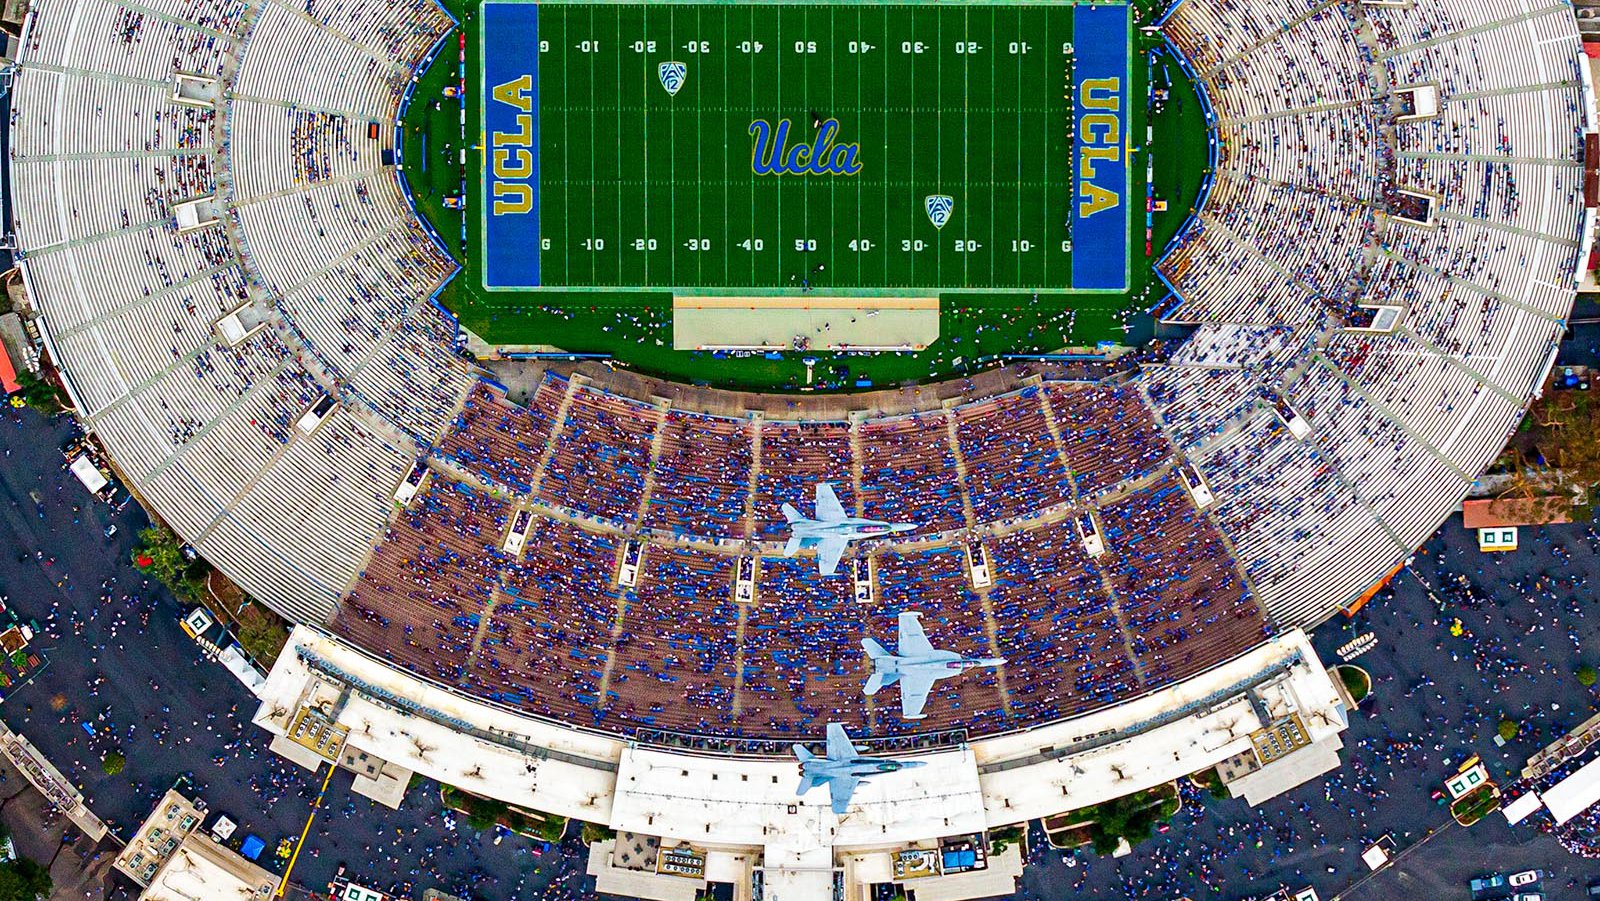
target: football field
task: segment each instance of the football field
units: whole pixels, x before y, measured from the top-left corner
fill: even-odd
[[[481,10],[482,280],[487,291],[666,290],[682,295],[757,295],[799,292],[865,296],[1011,291],[1127,290],[1129,244],[1129,14],[1122,5],[869,3],[848,4],[530,3],[490,1]]]

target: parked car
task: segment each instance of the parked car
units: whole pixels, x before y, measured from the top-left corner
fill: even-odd
[[[1492,874],[1472,879],[1470,885],[1471,889],[1475,897],[1486,893],[1504,889],[1507,885],[1507,881],[1504,875],[1498,874]]]
[[[1508,884],[1513,888],[1517,888],[1532,885],[1538,882],[1542,877],[1543,874],[1541,870],[1534,869],[1515,873],[1508,877]]]
[[[1521,892],[1511,896],[1507,901],[1545,901],[1544,894],[1537,892]]]

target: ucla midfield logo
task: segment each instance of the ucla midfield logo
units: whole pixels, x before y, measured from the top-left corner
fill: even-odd
[[[853,176],[861,171],[862,165],[858,158],[860,147],[855,143],[835,143],[840,126],[836,118],[822,121],[811,143],[799,142],[792,145],[788,144],[792,123],[784,118],[775,127],[765,120],[754,120],[747,131],[755,138],[752,156],[752,169],[756,175],[832,175]]]
[[[947,195],[936,195],[928,195],[925,199],[925,210],[931,222],[936,229],[942,229],[948,222],[953,215],[954,203],[954,198]]]
[[[658,77],[662,86],[671,96],[675,96],[681,89],[686,81],[687,73],[687,67],[685,63],[678,61],[668,61],[658,64]]]

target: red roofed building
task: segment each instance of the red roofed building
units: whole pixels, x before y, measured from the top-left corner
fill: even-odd
[[[0,387],[8,395],[21,389],[17,379],[16,371],[3,343],[0,343]]]
[[[1559,496],[1465,500],[1462,505],[1464,527],[1478,530],[1480,551],[1514,550],[1518,545],[1517,527],[1524,526],[1571,522],[1571,499]]]

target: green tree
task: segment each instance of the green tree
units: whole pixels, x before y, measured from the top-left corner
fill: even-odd
[[[1597,674],[1596,669],[1588,664],[1584,664],[1579,667],[1576,672],[1576,677],[1580,684],[1586,687],[1593,687],[1600,679],[1600,674]]]
[[[0,864],[0,901],[32,901],[49,895],[53,890],[53,881],[44,867],[26,857]]]
[[[284,621],[253,607],[251,614],[240,618],[238,628],[238,640],[247,652],[264,666],[271,667],[287,642],[289,633]]]
[[[166,585],[181,601],[191,604],[200,604],[204,599],[206,565],[197,559],[191,559],[183,553],[181,542],[175,534],[162,526],[153,526],[139,531],[139,544],[132,553],[132,559],[136,567]]]
[[[1517,721],[1509,719],[1502,719],[1499,724],[1498,728],[1499,734],[1503,740],[1509,741],[1515,738],[1520,730],[1520,725]]]
[[[52,383],[42,379],[30,372],[25,370],[17,373],[17,381],[20,387],[15,396],[25,405],[34,409],[43,415],[52,416],[63,411],[65,406],[58,388]]]
[[[1156,826],[1176,813],[1179,804],[1175,797],[1162,799],[1156,791],[1146,790],[1106,802],[1091,809],[1093,820],[1088,827],[1093,848],[1097,854],[1105,855],[1114,851],[1120,839],[1126,839],[1131,846],[1151,837]]]
[[[114,750],[106,753],[102,759],[102,768],[107,776],[116,776],[124,771],[126,763],[125,754]]]
[[[989,832],[990,846],[990,855],[997,855],[1003,854],[1011,844],[1020,844],[1024,837],[1024,827],[1020,825],[1014,825]]]
[[[1196,781],[1204,787],[1211,798],[1215,800],[1227,800],[1230,796],[1229,790],[1221,778],[1217,770],[1211,769],[1195,777]]]
[[[498,821],[495,813],[491,810],[482,807],[474,806],[469,811],[465,822],[472,829],[480,832],[492,829]]]

